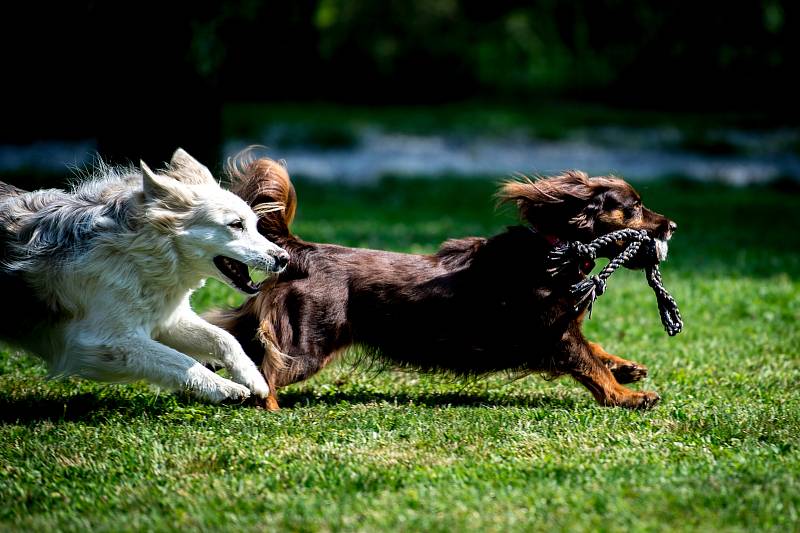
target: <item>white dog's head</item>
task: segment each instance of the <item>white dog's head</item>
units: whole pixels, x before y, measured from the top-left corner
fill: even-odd
[[[236,289],[248,294],[255,294],[259,289],[249,275],[248,266],[270,273],[280,273],[289,261],[289,254],[257,232],[258,217],[245,202],[234,194],[221,188],[208,169],[183,150],[179,148],[174,154],[167,169],[161,174],[154,173],[142,162],[144,205],[143,220],[161,233],[169,235],[171,244],[180,261],[199,275],[216,277]]]

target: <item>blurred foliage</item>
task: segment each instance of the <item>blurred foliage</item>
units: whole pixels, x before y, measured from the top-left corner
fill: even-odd
[[[1,143],[31,142],[44,138],[98,138],[98,149],[113,160],[134,159],[163,160],[178,142],[204,160],[212,161],[218,152],[223,102],[332,102],[369,106],[393,104],[439,104],[464,101],[524,106],[559,99],[597,103],[618,108],[720,112],[765,112],[787,123],[796,123],[800,39],[799,4],[785,0],[731,2],[557,1],[394,0],[386,3],[357,0],[298,0],[291,2],[228,0],[215,3],[138,1],[64,2],[47,6],[21,2],[8,5],[0,22],[0,40],[7,79]],[[325,143],[348,143],[327,133]]]
[[[194,58],[199,68],[207,68],[222,52],[227,54],[215,74],[226,93],[252,99],[268,96],[353,99],[359,101],[431,101],[480,96],[522,99],[535,93],[596,97],[630,103],[650,103],[657,98],[662,106],[696,100],[741,104],[756,96],[787,97],[794,86],[789,75],[799,67],[797,3],[781,1],[725,3],[585,1],[566,2],[501,0],[487,3],[468,0],[410,0],[387,2],[340,0],[305,1],[289,3],[228,2],[203,28],[216,28],[216,32],[196,31],[192,42],[215,38],[214,46],[193,45],[193,50],[208,52]]]
[[[539,93],[585,96],[629,102],[675,104],[696,98],[707,102],[753,103],[758,96],[770,96],[765,105],[797,93],[793,74],[800,68],[798,3],[785,0],[730,2],[661,2],[605,0],[555,1],[396,0],[384,3],[359,0],[298,0],[291,2],[228,0],[211,4],[142,0],[135,2],[73,2],[54,5],[43,18],[36,5],[16,4],[2,23],[6,49],[22,51],[8,56],[9,70],[16,72],[21,83],[58,80],[60,90],[85,89],[97,94],[138,94],[135,89],[176,98],[178,90],[191,99],[194,88],[213,87],[222,99],[347,99],[360,102],[433,101],[480,97],[524,99]],[[142,84],[126,81],[129,76],[141,77]]]

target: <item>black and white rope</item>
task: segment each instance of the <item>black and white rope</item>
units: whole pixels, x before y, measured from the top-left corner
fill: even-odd
[[[644,230],[623,229],[598,237],[589,243],[571,242],[556,247],[548,256],[548,272],[555,277],[572,268],[576,262],[595,260],[599,250],[613,243],[620,241],[628,243],[625,249],[611,260],[597,275],[589,277],[573,285],[570,290],[575,302],[574,311],[578,312],[586,306],[590,319],[594,301],[605,292],[608,277],[638,254],[642,246],[646,246],[645,250],[652,262],[645,269],[647,281],[656,296],[662,323],[670,336],[674,336],[682,330],[683,322],[676,302],[663,285],[654,241]]]
[[[662,281],[659,266],[656,264],[646,268],[646,275],[648,283],[655,293],[657,298],[659,310],[662,322],[667,332],[670,336],[674,336],[682,330],[683,326],[682,318],[677,303],[664,286]]]

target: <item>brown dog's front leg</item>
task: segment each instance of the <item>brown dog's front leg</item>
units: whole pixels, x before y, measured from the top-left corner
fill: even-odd
[[[570,364],[565,370],[578,381],[588,388],[599,404],[606,406],[616,406],[637,409],[647,409],[656,405],[660,399],[659,395],[650,391],[634,391],[619,384],[605,364],[603,360],[594,355],[588,343],[580,339],[575,339],[576,342],[570,343],[570,351],[566,359]]]
[[[588,346],[593,355],[602,361],[614,376],[617,382],[621,384],[625,384],[638,381],[647,377],[648,373],[647,367],[638,363],[628,360],[622,358],[607,352],[597,343],[589,341]]]

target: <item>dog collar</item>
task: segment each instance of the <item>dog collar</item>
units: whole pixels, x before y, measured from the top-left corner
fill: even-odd
[[[556,247],[566,243],[564,241],[555,235],[543,233],[533,226],[528,226],[529,230],[533,233],[545,239],[552,247]]]
[[[527,226],[532,233],[546,240],[553,249],[563,246],[567,246],[569,243],[552,234],[545,234],[533,226]],[[595,267],[595,261],[587,258],[581,261],[579,268],[584,275],[588,275]]]
[[[543,236],[548,242],[553,247],[561,245],[564,242],[559,238],[554,235],[544,234],[543,235]]]

